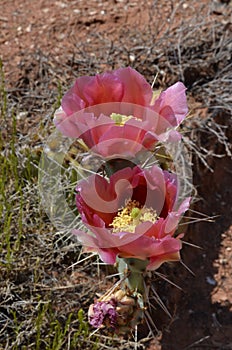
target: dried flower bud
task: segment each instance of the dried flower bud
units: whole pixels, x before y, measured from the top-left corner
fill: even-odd
[[[115,328],[115,325],[117,317],[117,312],[113,300],[109,300],[111,301],[101,301],[91,305],[88,312],[89,322],[93,327],[98,328],[99,328],[105,325]]]
[[[101,328],[105,326],[109,328],[113,328],[115,332],[119,333],[123,333],[131,331],[143,318],[144,309],[140,306],[139,302],[142,297],[141,295],[132,295],[130,291],[120,289],[113,293],[108,293],[101,298],[100,300],[90,306],[88,315],[89,317],[89,322],[93,327],[97,328]]]

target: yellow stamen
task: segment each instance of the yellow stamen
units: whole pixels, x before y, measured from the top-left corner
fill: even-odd
[[[129,120],[133,118],[135,119],[139,119],[137,118],[136,118],[130,115],[130,116],[123,115],[115,113],[112,113],[110,117],[114,121],[117,126],[124,126],[125,123]]]
[[[144,208],[143,210],[142,208],[142,213],[140,217],[140,222],[151,221],[149,222],[155,223],[159,217],[158,216],[155,210],[151,208]]]
[[[154,209],[145,207],[141,208],[141,206],[139,202],[134,200],[127,200],[124,207],[118,211],[117,215],[113,220],[113,222],[109,225],[113,227],[113,233],[116,233],[121,231],[125,231],[134,233],[137,225],[146,221],[151,221],[149,222],[155,223],[155,222],[158,218],[156,211]]]

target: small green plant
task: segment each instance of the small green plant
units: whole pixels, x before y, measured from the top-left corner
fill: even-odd
[[[77,346],[81,346],[81,344],[85,345],[84,344],[88,338],[90,333],[89,326],[86,320],[85,319],[84,312],[81,308],[78,312],[77,318],[78,320],[78,329],[73,333],[71,341],[71,345],[73,349],[76,349]]]
[[[51,346],[46,350],[57,350],[61,349],[64,344],[67,337],[66,337],[67,335],[71,324],[72,314],[69,314],[68,318],[63,328],[61,324],[58,320],[55,320],[51,325],[51,327],[54,333],[54,335]]]
[[[2,61],[0,59],[0,108],[1,114],[0,119],[0,123],[4,125],[5,135],[4,133],[0,134],[0,166],[1,170],[0,185],[0,217],[2,218],[1,233],[0,254],[2,257],[0,263],[10,267],[13,260],[13,253],[18,250],[20,246],[20,241],[22,233],[22,209],[23,205],[22,198],[22,180],[19,173],[19,166],[16,147],[17,147],[17,126],[15,114],[13,113],[7,122],[6,117],[8,111],[7,98]],[[16,216],[15,214],[15,208],[18,208]],[[18,234],[14,234],[16,230]]]
[[[0,250],[0,254],[4,255],[3,261],[8,265],[12,263],[13,256],[14,252],[18,251],[20,247],[20,242],[23,230],[23,221],[22,221],[24,201],[23,192],[23,182],[21,176],[20,178],[18,159],[16,153],[16,120],[14,116],[12,117],[11,136],[10,142],[3,147],[3,140],[0,140],[0,166],[2,174],[0,178],[0,217],[2,217],[1,237]]]
[[[65,349],[69,342],[69,349],[74,350],[85,348],[88,348],[90,332],[88,323],[84,316],[84,312],[81,308],[76,315],[74,313],[70,313],[67,318],[64,322],[59,320],[57,314],[53,311],[51,302],[45,303],[41,303],[38,308],[38,313],[37,318],[35,322],[36,336],[35,343],[35,350],[45,349],[48,350],[56,350]],[[98,345],[98,341],[95,335],[94,340],[94,348],[91,344],[91,349],[95,350],[99,349]]]

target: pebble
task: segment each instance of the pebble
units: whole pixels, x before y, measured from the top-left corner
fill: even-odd
[[[217,283],[214,278],[213,278],[209,276],[206,277],[206,282],[211,285],[214,286],[217,284]]]
[[[26,112],[19,112],[16,117],[17,120],[20,120],[25,118],[26,116],[27,118],[28,112],[24,111]]]

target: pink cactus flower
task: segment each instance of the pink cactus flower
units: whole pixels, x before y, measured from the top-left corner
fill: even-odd
[[[173,141],[180,139],[180,135],[175,129],[185,117],[188,111],[185,92],[186,88],[180,81],[161,93],[154,101],[152,88],[144,78],[144,77],[132,68],[128,67],[97,75],[92,77],[84,76],[77,79],[74,85],[64,96],[61,104],[61,108],[56,111],[54,121],[56,126],[64,135],[74,138],[81,138],[92,151],[104,157],[109,157],[119,156],[132,157],[145,147],[145,149],[150,149],[158,141]]]
[[[110,264],[114,264],[117,257],[129,258],[130,257],[149,261],[147,268],[149,270],[157,269],[163,262],[179,260],[180,256],[181,243],[180,239],[182,235],[175,236],[175,232],[182,215],[189,208],[190,198],[185,199],[180,205],[177,204],[178,190],[178,185],[176,176],[155,166],[145,170],[137,166],[133,168],[125,168],[116,172],[110,177],[109,181],[99,175],[94,175],[80,181],[77,187],[76,203],[83,222],[88,230],[73,229],[73,232],[81,243],[86,246],[88,251],[94,251],[98,253],[103,261]]]

